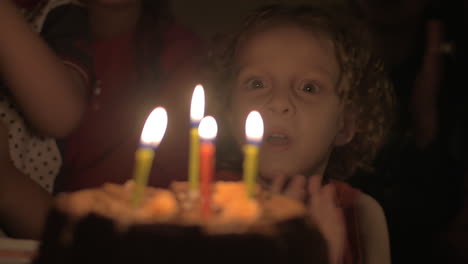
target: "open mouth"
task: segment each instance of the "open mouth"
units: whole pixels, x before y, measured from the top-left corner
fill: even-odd
[[[277,146],[281,147],[288,146],[290,143],[290,138],[287,134],[281,133],[269,133],[265,139],[266,143],[273,146]]]

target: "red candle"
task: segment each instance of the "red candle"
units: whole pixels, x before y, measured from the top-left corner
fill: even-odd
[[[211,216],[211,202],[212,186],[213,176],[215,169],[215,147],[214,142],[217,132],[217,125],[215,120],[212,116],[208,116],[203,118],[199,126],[199,133],[201,138],[200,151],[200,175],[201,183],[200,187],[201,211],[202,217],[206,219]]]
[[[212,141],[206,141],[201,143],[200,150],[200,164],[201,186],[201,199],[202,217],[206,218],[210,217],[211,213],[211,203],[212,183],[215,166],[215,149],[214,145]]]

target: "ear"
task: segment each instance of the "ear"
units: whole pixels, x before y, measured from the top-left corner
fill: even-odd
[[[347,144],[352,141],[353,138],[356,132],[356,124],[357,120],[355,112],[349,109],[348,109],[344,111],[343,112],[339,125],[339,129],[334,142],[335,146],[342,146]]]

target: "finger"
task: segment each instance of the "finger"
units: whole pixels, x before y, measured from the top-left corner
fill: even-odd
[[[303,201],[305,197],[305,188],[306,180],[304,176],[303,175],[294,176],[291,182],[288,186],[284,194],[294,200]]]
[[[336,189],[334,185],[332,184],[328,184],[323,187],[322,188],[321,195],[322,199],[331,203],[335,206],[336,206]]]
[[[101,190],[97,190],[92,194],[93,196],[93,203],[91,207],[91,212],[95,213],[99,215],[106,215],[108,212],[108,204],[107,199],[108,201],[108,196],[104,191],[100,189]]]
[[[321,178],[318,176],[312,176],[309,180],[308,185],[308,189],[309,195],[314,196],[312,195],[318,194],[316,195],[320,194],[321,184]]]
[[[278,176],[274,177],[273,182],[271,187],[270,192],[275,193],[281,193],[287,179],[286,175],[276,175]]]
[[[308,194],[307,201],[310,212],[314,212],[314,211],[318,210],[319,207],[321,202],[321,177],[316,175],[313,175],[309,180],[307,187]]]
[[[108,217],[112,217],[113,218],[119,215],[121,215],[125,207],[126,203],[122,203],[118,202],[106,192],[103,190],[99,190],[94,193],[94,200],[95,198],[94,204],[92,208],[92,212],[96,213],[96,214]]]
[[[103,187],[103,191],[108,195],[113,198],[121,200],[126,200],[128,197],[127,192],[125,192],[124,188],[120,185],[110,183],[106,183]]]

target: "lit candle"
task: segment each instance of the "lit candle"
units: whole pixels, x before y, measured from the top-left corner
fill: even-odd
[[[244,180],[247,190],[247,195],[252,198],[255,194],[256,177],[258,172],[258,161],[259,147],[262,141],[263,134],[264,130],[263,121],[260,113],[256,111],[251,111],[247,118],[245,128],[247,143],[244,147],[244,157],[243,172]]]
[[[188,173],[189,177],[189,183],[190,191],[193,193],[198,191],[199,187],[200,154],[199,149],[200,141],[198,131],[198,127],[200,122],[204,115],[205,102],[205,98],[203,86],[199,84],[195,88],[192,96],[190,116],[191,117],[190,142],[189,165]]]
[[[150,172],[154,156],[154,151],[159,145],[165,133],[168,120],[166,110],[161,107],[156,107],[148,117],[143,128],[140,141],[140,145],[135,154],[135,165],[133,178],[135,182],[135,186],[132,203],[134,207],[137,207],[140,203],[143,191],[147,184],[149,172]]]
[[[215,148],[214,141],[216,137],[217,133],[217,124],[215,119],[211,116],[206,116],[208,117],[203,118],[200,124],[199,128],[199,132],[201,140],[200,153],[200,165],[201,187],[201,204],[202,216],[206,218],[210,217],[211,213],[211,200],[212,186],[213,176],[215,169]]]

